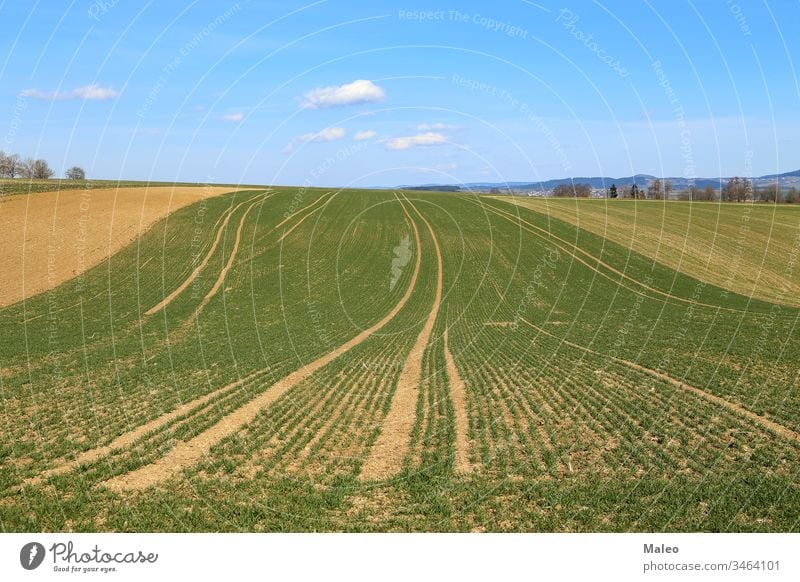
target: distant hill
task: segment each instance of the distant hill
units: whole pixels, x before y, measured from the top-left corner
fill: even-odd
[[[401,186],[400,189],[405,190],[428,191],[438,191],[453,192],[460,191],[463,189],[459,186],[453,185],[421,185],[419,186]]]
[[[483,192],[495,189],[502,191],[520,192],[539,191],[549,191],[559,185],[572,183],[579,184],[587,184],[596,189],[605,189],[613,185],[620,186],[637,184],[645,187],[655,180],[656,176],[644,174],[638,174],[631,176],[614,178],[610,177],[575,177],[554,179],[538,182],[515,181],[511,182],[475,182],[460,184],[430,184],[418,186],[401,186],[405,189],[436,191],[476,191]],[[688,189],[692,184],[701,189],[710,186],[717,189],[722,187],[727,181],[729,177],[705,178],[696,178],[692,180],[682,177],[667,177],[663,180],[671,180],[673,185],[673,191],[677,192]],[[778,181],[783,187],[800,186],[800,169],[794,171],[751,178],[756,187],[762,187]]]
[[[770,179],[775,180],[773,179],[790,178],[800,178],[800,169],[797,170],[780,174],[774,174],[762,176],[759,178],[764,179]]]

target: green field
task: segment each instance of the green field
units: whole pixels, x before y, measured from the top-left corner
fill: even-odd
[[[752,203],[740,204],[635,200],[573,200],[552,198],[534,199],[517,197],[504,200],[579,226],[681,272],[741,294],[771,301],[800,306],[800,273],[793,262],[800,248],[800,206]]]
[[[800,340],[797,301],[770,302],[763,294],[739,293],[703,274],[600,232],[594,223],[490,198],[440,193],[275,188],[220,196],[178,210],[108,261],[49,292],[0,310],[0,393],[3,434],[0,443],[0,530],[17,531],[794,531],[800,529]],[[716,231],[735,237],[746,207],[731,205],[714,216]],[[797,280],[790,245],[776,269],[793,286]],[[463,395],[450,366],[448,352],[463,383]]]

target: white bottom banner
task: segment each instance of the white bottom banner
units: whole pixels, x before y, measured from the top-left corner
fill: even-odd
[[[342,580],[355,581],[396,580],[605,580],[693,580],[800,581],[800,534],[66,534],[1,534],[0,539],[0,581],[29,580],[176,580],[220,578],[224,580]]]

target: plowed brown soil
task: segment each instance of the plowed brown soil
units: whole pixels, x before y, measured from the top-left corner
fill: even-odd
[[[0,256],[0,307],[12,304],[52,288],[93,267],[139,237],[161,218],[178,209],[203,199],[236,190],[230,187],[134,187],[46,192],[0,199],[0,248],[2,252]]]

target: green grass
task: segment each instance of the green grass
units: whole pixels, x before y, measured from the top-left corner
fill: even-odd
[[[516,197],[503,200],[579,226],[683,273],[740,294],[775,302],[800,306],[800,270],[792,264],[800,250],[800,207],[770,204],[688,203],[667,201],[531,199]]]
[[[796,531],[800,522],[800,445],[735,412],[622,363],[628,361],[661,372],[797,431],[799,427],[797,307],[750,298],[691,276],[651,256],[537,209],[515,208],[500,200],[408,191],[408,198],[432,225],[443,254],[444,295],[432,338],[424,353],[415,426],[403,472],[384,481],[363,483],[358,474],[379,434],[400,372],[434,302],[437,266],[431,234],[412,210],[422,242],[391,289],[392,261],[404,236],[414,236],[400,202],[391,191],[337,191],[318,211],[303,210],[278,231],[274,226],[327,191],[278,188],[270,197],[257,190],[215,197],[173,213],[134,243],[80,277],[33,299],[0,310],[0,393],[3,433],[0,448],[0,529],[7,531],[388,531]],[[408,302],[384,328],[288,391],[239,432],[216,443],[208,457],[162,485],[139,492],[111,493],[102,482],[160,459],[175,443],[198,435],[296,369],[324,355],[383,318],[403,296],[421,251],[420,276]],[[254,377],[110,455],[36,485],[27,479],[255,371]],[[455,429],[442,341],[444,328],[467,391],[472,474],[453,473]],[[143,313],[180,284],[209,249],[222,214],[240,202],[206,270],[164,310],[146,319]],[[251,203],[234,263],[222,289],[194,319],[194,312],[229,258],[239,221]],[[280,235],[312,211],[284,241]],[[522,323],[523,319],[549,332],[547,336]]]

